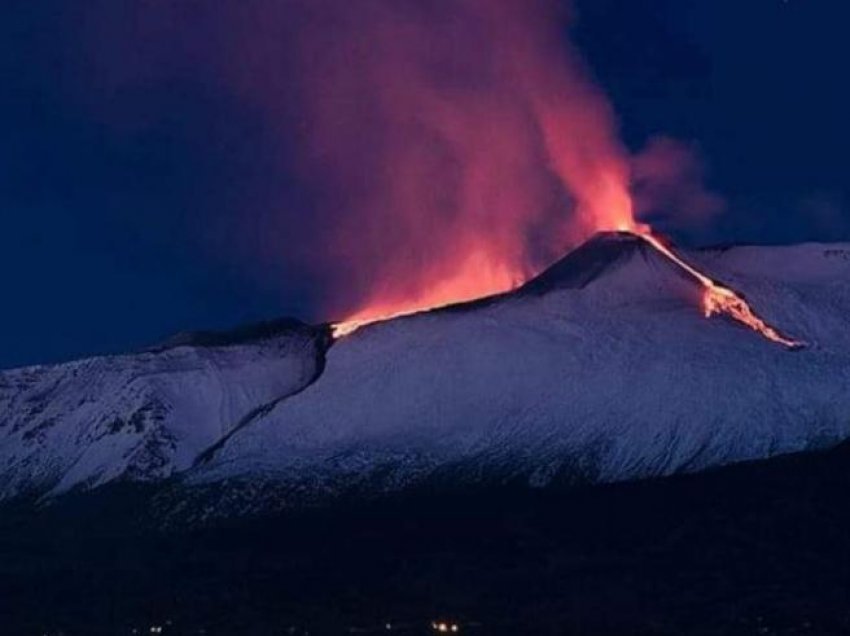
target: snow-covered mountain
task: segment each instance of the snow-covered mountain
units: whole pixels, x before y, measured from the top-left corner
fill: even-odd
[[[298,391],[322,371],[325,332],[290,321],[262,325],[256,330],[219,337],[213,334],[183,334],[155,349],[137,354],[100,357],[52,366],[35,366],[0,373],[0,499],[60,494],[73,488],[88,489],[119,479],[146,481],[160,480],[191,466],[199,454],[274,401]]]
[[[118,478],[153,481],[172,475],[164,502],[203,500],[221,511],[283,505],[354,492],[369,494],[428,484],[522,483],[533,486],[576,481],[609,481],[665,475],[832,445],[850,435],[850,246],[813,244],[783,247],[744,247],[686,252],[681,255],[743,294],[765,320],[808,345],[791,351],[728,319],[702,317],[697,284],[641,238],[625,234],[602,234],[591,240],[519,290],[493,298],[367,326],[327,347],[325,330],[302,327],[237,342],[186,338],[161,351],[11,371],[0,375],[0,495],[49,494],[96,486]]]

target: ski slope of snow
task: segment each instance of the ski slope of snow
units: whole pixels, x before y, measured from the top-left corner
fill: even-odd
[[[366,326],[327,347],[325,327],[294,326],[253,338],[222,339],[212,334],[182,335],[156,351],[0,372],[0,498],[52,496],[124,479],[167,484],[171,504],[202,499],[225,513],[357,493],[374,494],[433,484],[520,483],[534,487],[577,482],[604,482],[666,475],[833,445],[850,437],[850,245],[808,244],[784,247],[739,247],[681,252],[681,256],[745,296],[756,311],[784,334],[807,343],[801,350],[789,350],[726,318],[702,316],[698,284],[645,241],[634,236],[614,233],[596,236],[519,290],[500,296]]]
[[[330,350],[323,377],[300,394],[281,403],[230,440],[211,461],[187,474],[188,485],[233,481],[285,484],[293,493],[332,494],[357,490],[391,490],[432,480],[517,481],[540,486],[559,481],[608,481],[651,477],[828,446],[850,436],[850,253],[846,246],[807,245],[777,248],[739,248],[682,255],[746,295],[755,309],[784,332],[809,343],[803,350],[791,351],[726,318],[704,318],[699,309],[700,290],[692,280],[639,238],[605,234],[585,245],[520,290],[496,299],[371,325],[343,339]]]

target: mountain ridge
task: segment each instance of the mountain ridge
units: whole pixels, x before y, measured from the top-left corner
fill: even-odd
[[[204,500],[203,491],[225,492],[218,514],[244,513],[281,502],[329,501],[352,489],[377,495],[413,487],[431,480],[522,482],[536,489],[573,481],[594,483],[665,475],[836,444],[850,436],[845,395],[850,395],[850,329],[850,259],[837,258],[847,246],[804,245],[787,248],[749,248],[687,253],[683,256],[743,293],[776,324],[811,339],[812,349],[793,357],[731,321],[702,317],[694,281],[637,236],[601,235],[576,249],[519,290],[470,303],[371,325],[331,344],[328,328],[282,318],[228,332],[181,336],[147,352],[0,372],[0,500],[32,495],[49,498],[122,480],[162,483],[174,496],[161,501]]]

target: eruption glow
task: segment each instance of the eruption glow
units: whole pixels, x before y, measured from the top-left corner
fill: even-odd
[[[84,43],[82,54],[92,86],[83,102],[110,114],[121,133],[159,135],[158,120],[179,122],[186,95],[216,108],[202,126],[179,126],[202,135],[215,155],[235,153],[226,171],[212,160],[209,174],[228,175],[213,204],[213,226],[235,217],[230,235],[248,239],[243,251],[279,280],[303,280],[322,292],[321,313],[345,318],[332,328],[339,337],[363,324],[506,291],[519,285],[597,231],[617,230],[638,233],[703,285],[705,315],[726,314],[782,345],[796,345],[760,320],[738,294],[710,280],[661,244],[637,217],[675,212],[676,227],[704,219],[722,207],[722,201],[702,189],[700,164],[685,145],[656,137],[635,157],[620,143],[613,109],[563,30],[570,22],[569,0],[247,0],[235,2],[86,2]],[[165,97],[152,113],[136,104],[136,89],[146,94]],[[183,142],[194,150],[204,147],[191,133]]]
[[[311,75],[305,82],[308,151],[305,170],[319,181],[317,189],[335,194],[349,213],[335,222],[328,238],[335,261],[347,264],[345,285],[331,291],[333,306],[327,310],[345,315],[334,331],[344,335],[362,324],[509,290],[536,274],[574,245],[601,229],[630,225],[629,157],[617,138],[613,113],[604,95],[590,81],[579,55],[564,43],[559,1],[461,0],[454,2],[401,2],[369,0],[358,4],[333,42],[305,33],[305,46],[311,60],[327,60],[332,70],[318,83]]]
[[[771,341],[789,348],[796,348],[804,346],[804,342],[787,337],[761,319],[741,296],[729,288],[719,284],[683,260],[652,233],[650,228],[644,224],[623,223],[609,229],[631,232],[641,237],[667,258],[690,275],[703,287],[702,308],[706,318],[716,315],[724,315],[746,326]],[[332,324],[333,337],[339,338],[352,333],[365,324],[386,320],[412,314],[425,309],[432,309],[459,301],[450,301],[434,306],[414,309],[385,314],[371,320],[367,319],[348,321]]]
[[[802,341],[793,340],[782,335],[758,316],[741,296],[732,290],[717,283],[681,259],[647,229],[643,229],[637,233],[668,258],[695,278],[703,287],[702,305],[705,317],[709,318],[713,315],[725,315],[741,323],[760,334],[767,339],[790,348],[796,348],[804,345]]]
[[[420,126],[432,130],[448,152],[445,158],[461,161],[457,197],[443,200],[435,194],[444,185],[429,178],[442,176],[426,140],[390,133],[390,151],[380,158],[394,162],[377,191],[379,200],[369,200],[373,215],[393,214],[389,227],[402,230],[389,253],[433,247],[424,236],[439,235],[440,243],[413,270],[398,263],[381,263],[361,303],[346,319],[333,325],[334,336],[342,337],[362,325],[512,289],[539,270],[528,235],[534,230],[545,230],[543,253],[561,255],[567,246],[598,231],[615,230],[637,233],[703,286],[703,310],[707,318],[720,313],[744,324],[770,340],[791,347],[801,344],[783,336],[757,316],[740,295],[709,278],[682,260],[652,234],[650,227],[636,220],[630,188],[632,160],[618,140],[611,105],[591,81],[578,53],[563,41],[550,3],[513,0],[467,0],[455,4],[451,18],[471,28],[461,36],[485,48],[491,59],[479,68],[474,50],[433,24],[389,10],[390,3],[374,2],[369,5],[378,11],[378,23],[388,25],[400,18],[407,29],[396,23],[388,48],[400,62],[391,62],[389,56],[373,61],[378,78],[391,81],[389,95],[384,84],[372,87],[390,112],[402,114],[400,125],[414,112]],[[434,50],[447,45],[454,56],[471,63],[467,71],[488,78],[485,90],[444,89],[418,76],[422,52],[398,41],[404,33]],[[553,176],[574,203],[573,214],[548,217],[540,212],[546,202],[546,176]],[[672,174],[657,167],[662,154],[653,154],[654,172]],[[448,220],[450,224],[437,233],[430,224]],[[359,246],[369,250],[382,248],[372,240]],[[376,50],[381,55],[381,39],[389,34],[380,30]]]

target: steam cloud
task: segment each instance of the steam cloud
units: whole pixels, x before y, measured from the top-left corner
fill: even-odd
[[[635,212],[638,217],[650,219],[663,227],[684,227],[690,229],[705,228],[714,218],[725,210],[725,200],[704,188],[704,167],[697,150],[693,147],[668,137],[655,137],[632,159],[632,190]]]
[[[320,208],[333,217],[328,259],[346,266],[348,274],[332,295],[335,312],[363,315],[399,311],[411,306],[432,306],[507,289],[562,253],[565,247],[598,228],[628,222],[631,216],[627,191],[629,164],[616,138],[613,116],[604,96],[591,84],[577,54],[564,46],[557,4],[548,2],[473,0],[442,2],[367,0],[342,8],[335,2],[306,2],[300,5],[308,17],[298,32],[298,75],[306,128],[303,169],[323,198]]]

